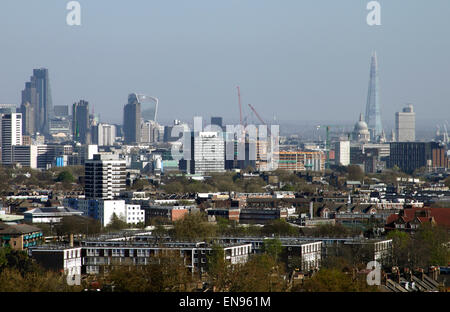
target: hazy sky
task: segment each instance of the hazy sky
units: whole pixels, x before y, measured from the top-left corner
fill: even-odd
[[[137,92],[155,96],[160,99],[159,118],[165,120],[179,119],[190,120],[194,114],[208,118],[212,115],[238,120],[239,115],[236,86],[240,85],[243,105],[252,104],[265,119],[273,119],[274,113],[279,120],[327,120],[340,121],[357,120],[360,112],[364,112],[368,85],[370,56],[374,49],[378,54],[380,79],[380,101],[383,122],[393,123],[395,113],[407,102],[413,103],[419,119],[450,119],[450,0],[380,0],[382,26],[368,26],[366,22],[368,0],[183,0],[81,0],[82,26],[66,25],[66,0],[0,0],[0,103],[20,103],[20,95],[34,68],[43,67],[49,68],[54,105],[69,105],[80,99],[88,100],[103,121],[122,122],[123,108],[129,93]]]

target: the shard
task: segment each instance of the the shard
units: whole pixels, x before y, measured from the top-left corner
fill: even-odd
[[[379,100],[379,83],[378,70],[377,57],[376,52],[373,52],[371,59],[370,72],[370,78],[368,90],[367,102],[366,107],[365,120],[368,126],[369,130],[371,134],[371,140],[376,140],[381,137],[383,129],[382,127],[380,107]]]

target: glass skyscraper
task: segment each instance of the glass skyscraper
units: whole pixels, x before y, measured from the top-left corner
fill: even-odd
[[[368,91],[367,102],[366,107],[365,120],[368,126],[371,136],[371,140],[375,140],[381,136],[383,131],[381,118],[381,114],[379,100],[379,81],[378,72],[377,55],[374,51],[371,58],[370,73],[370,77]]]
[[[53,108],[50,84],[49,79],[49,71],[45,68],[41,68],[39,69],[33,69],[33,76],[30,77],[30,82],[26,82],[25,88],[22,92],[22,104],[30,103],[34,112],[33,116],[26,116],[26,118],[34,118],[34,122],[24,121],[29,124],[33,124],[35,129],[34,130],[43,134],[48,134],[49,132],[50,120],[53,115]]]

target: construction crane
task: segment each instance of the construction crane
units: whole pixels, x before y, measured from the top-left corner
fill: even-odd
[[[266,123],[257,112],[254,107],[250,104],[248,104],[248,105],[252,111],[253,111],[256,116],[260,121],[261,122],[265,125],[267,126],[268,134],[271,135],[270,129],[269,128],[267,124]]]
[[[321,127],[325,127],[326,131],[326,142],[325,146],[326,152],[326,161],[325,166],[328,170],[330,166],[330,159],[329,155],[331,146],[330,137],[330,128],[333,127],[339,128],[340,127],[344,127],[341,125],[318,125],[317,128],[318,129]],[[347,135],[348,137],[348,134]]]
[[[243,126],[243,121],[242,108],[241,101],[240,88],[241,87],[237,86],[238,96],[238,100],[240,115],[240,125]]]

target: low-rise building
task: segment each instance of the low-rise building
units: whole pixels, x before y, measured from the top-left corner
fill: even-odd
[[[41,207],[35,208],[30,210],[23,213],[25,222],[36,223],[60,223],[63,217],[72,216],[78,216],[83,214],[83,212],[75,209],[62,207]]]
[[[151,205],[145,209],[145,218],[148,223],[152,218],[161,218],[165,219],[169,221],[176,221],[182,219],[185,215],[189,213],[191,206],[184,206],[164,205]]]
[[[71,208],[83,212],[83,215],[90,217],[96,220],[99,220],[102,226],[107,226],[111,221],[114,214],[120,219],[127,223],[134,224],[146,221],[145,220],[145,214],[140,205],[130,204],[126,204],[126,200],[115,200],[93,199],[65,198],[63,202],[64,207]]]
[[[45,268],[45,269],[63,273],[66,275],[68,285],[81,285],[81,270],[82,266],[81,247],[51,245],[45,245],[43,246],[33,247],[29,249],[29,255],[39,264]]]
[[[26,250],[30,247],[35,246],[41,243],[43,238],[43,234],[41,230],[37,227],[25,224],[20,224],[8,225],[0,222],[0,246],[4,247],[8,246],[16,250]]]
[[[183,259],[184,264],[193,272],[205,272],[207,267],[208,255],[212,254],[213,250],[212,246],[203,242],[172,242],[168,243],[142,242],[106,241],[82,241],[82,255],[84,259],[84,265],[82,273],[91,274],[97,274],[105,272],[109,266],[126,265],[145,265],[151,263],[151,258],[165,251],[173,251],[179,254]],[[252,244],[222,244],[225,259],[228,264],[236,264],[245,263],[252,252]]]
[[[430,224],[434,226],[441,226],[447,229],[447,231],[450,231],[450,209],[446,208],[416,207],[411,208],[406,208],[395,214],[390,215],[387,220],[385,225],[386,230],[399,230],[409,232],[413,232],[417,230],[422,224]]]

